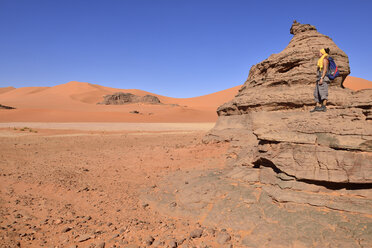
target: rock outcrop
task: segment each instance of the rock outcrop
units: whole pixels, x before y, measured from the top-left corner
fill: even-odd
[[[111,95],[108,95],[104,96],[104,101],[98,104],[111,105],[118,105],[134,103],[140,103],[155,104],[159,104],[161,103],[158,97],[150,95],[140,96],[139,96],[129,93],[118,92]]]
[[[286,49],[281,53],[272,55],[266,60],[252,67],[247,80],[235,98],[217,109],[219,117],[215,126],[204,138],[204,143],[217,142],[230,142],[230,147],[227,156],[227,167],[208,170],[175,171],[173,175],[167,177],[154,188],[145,189],[142,195],[143,199],[162,213],[196,219],[203,225],[234,230],[234,233],[241,233],[241,247],[372,247],[372,113],[372,89],[355,92],[340,87],[341,82],[350,72],[348,58],[328,37],[318,33],[315,27],[294,22],[290,32],[295,35]],[[328,46],[340,69],[341,77],[330,85],[329,108],[327,112],[308,112],[314,106],[313,93],[315,82],[316,65],[318,50]]]
[[[294,35],[287,47],[280,54],[274,54],[251,68],[247,80],[235,98],[219,107],[217,111],[219,117],[215,126],[205,138],[205,142],[216,141],[225,141],[232,142],[227,164],[237,167],[242,166],[251,173],[259,173],[258,181],[266,185],[267,192],[278,202],[299,202],[319,206],[326,206],[327,200],[314,196],[314,192],[329,192],[333,190],[343,191],[343,196],[332,202],[338,205],[329,207],[341,210],[372,214],[372,124],[372,89],[355,92],[339,86],[350,72],[348,57],[330,38],[319,33],[314,26],[300,24],[295,21],[289,31]],[[309,113],[309,109],[314,105],[313,94],[316,78],[316,62],[320,48],[329,47],[331,55],[339,67],[341,76],[330,84],[329,93],[328,112]],[[359,207],[351,209],[347,206],[350,202]],[[299,197],[299,191],[303,191]]]

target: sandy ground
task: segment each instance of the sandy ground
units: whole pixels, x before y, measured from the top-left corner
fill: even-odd
[[[44,129],[46,124],[23,124],[19,126],[29,125],[26,129],[7,127],[0,129],[0,247],[146,247],[153,243],[151,247],[174,247],[175,242],[181,247],[203,247],[207,244],[213,247],[218,247],[212,234],[215,230],[205,231],[200,238],[193,238],[201,227],[197,221],[167,217],[140,200],[139,193],[144,188],[156,189],[158,180],[173,172],[223,167],[227,144],[203,144],[201,140],[210,124],[202,124],[195,128],[182,124],[172,128],[161,126],[142,126],[142,130],[124,130],[115,125],[102,131],[102,124],[74,124],[80,129],[66,130],[58,128],[71,128],[71,124],[54,124],[55,129]]]
[[[60,123],[24,122],[10,122],[8,123],[0,123],[0,128],[21,128],[26,127],[34,129],[46,129],[69,130],[101,131],[162,131],[207,131],[211,129],[215,124],[214,122],[202,123],[105,123],[107,122],[99,123],[83,123],[79,122],[67,123]]]

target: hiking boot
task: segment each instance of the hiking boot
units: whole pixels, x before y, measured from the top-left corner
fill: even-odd
[[[327,111],[327,107],[323,105],[319,108],[319,110],[317,111],[326,112]]]
[[[311,114],[313,112],[320,111],[320,108],[322,107],[316,106],[315,105],[314,109],[310,110]]]

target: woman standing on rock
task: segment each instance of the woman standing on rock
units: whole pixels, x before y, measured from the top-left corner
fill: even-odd
[[[314,98],[316,102],[316,106],[310,112],[320,111],[325,112],[327,108],[326,109],[326,105],[328,97],[328,84],[330,83],[330,79],[328,77],[329,62],[328,60],[329,48],[322,48],[319,53],[319,57],[320,57],[317,63],[317,80],[314,92]]]

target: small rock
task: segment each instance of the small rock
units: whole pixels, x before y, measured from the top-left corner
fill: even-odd
[[[153,247],[157,247],[162,246],[165,244],[163,241],[159,240],[155,240],[152,245]]]
[[[206,232],[212,236],[214,236],[215,232],[215,230],[211,228],[209,228],[205,231],[208,231]]]
[[[181,238],[176,241],[177,243],[177,245],[181,245],[185,242],[186,238]]]
[[[176,202],[172,202],[171,204],[170,202],[170,207],[176,207],[177,205],[177,203]]]
[[[83,242],[88,240],[91,239],[90,235],[86,235],[88,234],[84,235],[83,235],[79,237],[77,241],[79,242]]]
[[[190,234],[190,238],[200,238],[202,236],[203,232],[203,230],[201,229],[197,229],[193,230]]]
[[[105,246],[105,242],[101,242],[97,244],[97,248],[104,248]]]
[[[65,233],[71,230],[71,228],[70,227],[66,227],[62,229],[61,232],[64,233]]]
[[[176,241],[172,239],[172,241],[171,239],[168,243],[168,247],[171,248],[177,248],[178,246],[177,242]]]
[[[62,223],[62,220],[60,219],[58,219],[53,223],[57,224],[57,225]]]
[[[218,234],[216,239],[217,241],[217,243],[221,244],[225,244],[227,242],[231,240],[231,236],[226,232],[222,232]]]
[[[144,208],[148,207],[150,205],[147,203],[143,203],[142,206]]]
[[[155,239],[153,238],[155,237],[149,236],[144,239],[146,245],[150,245],[149,246],[153,244]]]
[[[22,218],[23,217],[22,214],[19,214],[15,215],[15,218]]]
[[[111,238],[111,239],[115,239],[115,238],[119,237],[119,234],[114,234]]]

